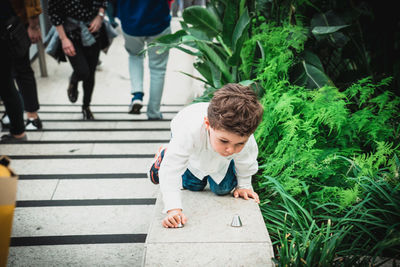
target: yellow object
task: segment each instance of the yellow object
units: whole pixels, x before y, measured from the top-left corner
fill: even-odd
[[[11,205],[1,205],[0,208],[0,265],[1,267],[6,266],[7,262],[9,246],[12,226],[13,219],[13,215],[15,204]]]
[[[9,164],[9,158],[1,156],[0,159],[0,267],[4,267],[7,265],[7,261],[10,242],[11,233],[12,229],[13,215],[15,207],[17,186],[18,177],[7,167]]]
[[[0,178],[4,178],[11,177],[11,173],[9,169],[5,166],[0,164]]]

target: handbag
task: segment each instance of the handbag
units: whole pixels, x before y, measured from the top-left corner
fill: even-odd
[[[31,43],[31,41],[26,30],[25,26],[17,16],[13,16],[6,21],[5,26],[5,39],[7,43],[9,50],[13,57],[20,58],[24,56],[28,53]]]

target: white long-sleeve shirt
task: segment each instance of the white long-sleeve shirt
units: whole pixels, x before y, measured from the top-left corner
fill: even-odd
[[[258,152],[258,148],[253,135],[250,136],[243,149],[238,153],[227,157],[223,157],[212,148],[204,120],[207,115],[207,110],[209,103],[196,103],[186,107],[179,112],[171,122],[171,129],[172,137],[160,166],[159,174],[160,188],[163,196],[164,206],[164,213],[169,210],[178,208],[183,209],[181,198],[182,176],[188,168],[197,178],[202,179],[209,174],[218,185],[224,179],[231,161],[233,158],[235,165],[235,170],[239,188],[251,188],[251,176],[257,172],[258,168],[257,158]]]

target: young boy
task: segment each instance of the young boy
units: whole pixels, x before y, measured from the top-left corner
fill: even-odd
[[[227,195],[233,190],[233,197],[252,198],[259,204],[259,197],[251,188],[251,176],[257,172],[258,168],[257,158],[258,150],[253,134],[262,119],[263,109],[257,98],[256,94],[248,87],[237,84],[228,84],[216,91],[210,103],[196,103],[188,106],[181,110],[171,122],[172,137],[167,148],[160,147],[149,173],[151,181],[156,184],[160,183],[160,189],[163,196],[164,210],[168,215],[162,220],[162,225],[167,228],[176,228],[180,223],[185,224],[187,219],[183,212],[180,193],[181,187],[193,191],[202,191],[208,183],[211,191],[218,195]]]

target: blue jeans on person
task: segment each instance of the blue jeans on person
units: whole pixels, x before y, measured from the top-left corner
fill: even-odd
[[[164,85],[164,81],[168,59],[169,54],[168,50],[161,53],[158,52],[159,48],[153,47],[146,51],[149,59],[150,79],[149,102],[148,101],[147,115],[149,119],[162,119],[162,115],[160,111],[160,106]],[[144,49],[146,44],[148,44],[160,36],[171,33],[170,26],[159,34],[152,36],[132,36],[122,32],[125,40],[125,48],[129,55],[129,69],[131,85],[131,93],[133,94],[137,92],[143,92],[144,60],[144,54],[140,52]]]
[[[187,169],[182,176],[182,182],[183,188],[187,189],[191,191],[201,191],[207,186],[207,180],[210,186],[210,190],[214,193],[218,195],[225,195],[230,193],[237,185],[237,179],[234,168],[234,161],[232,160],[228,168],[227,173],[222,181],[218,184],[213,180],[211,176],[207,176],[200,180],[195,176]]]

